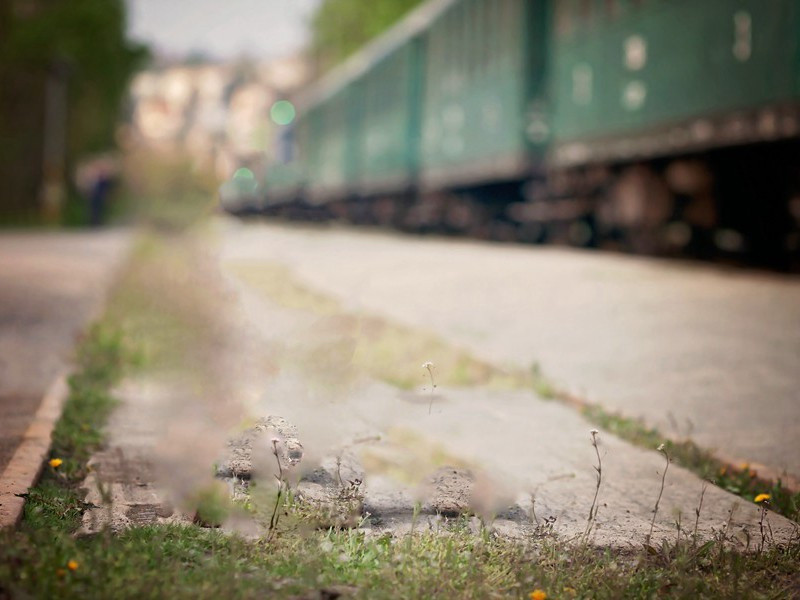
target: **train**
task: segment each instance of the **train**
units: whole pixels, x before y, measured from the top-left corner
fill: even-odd
[[[279,130],[274,160],[266,168],[259,194],[244,209],[268,215],[315,220],[333,219],[412,231],[463,234],[490,239],[621,249],[644,253],[743,255],[771,265],[795,261],[800,251],[800,1],[788,0],[428,0],[371,43],[295,97],[296,119]]]

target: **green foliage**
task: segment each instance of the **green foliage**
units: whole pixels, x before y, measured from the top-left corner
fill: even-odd
[[[42,481],[29,492],[25,505],[24,526],[29,529],[41,529],[68,534],[78,527],[85,507],[79,487],[88,472],[87,463],[93,451],[100,447],[104,440],[103,427],[116,402],[110,392],[123,373],[123,365],[132,363],[133,355],[125,350],[121,333],[107,324],[99,324],[92,328],[80,347],[78,354],[78,372],[69,379],[70,390],[63,413],[53,432],[50,457],[64,461],[56,467],[46,464]]]
[[[81,156],[107,150],[114,146],[115,131],[128,81],[133,72],[148,56],[147,50],[125,39],[125,0],[28,0],[0,2],[0,176],[6,186],[6,192],[0,202],[5,213],[22,215],[35,214],[35,205],[41,181],[46,82],[54,77],[65,82],[67,91],[66,162],[68,171]]]
[[[0,44],[0,61],[9,72],[45,73],[56,69],[67,78],[70,94],[70,148],[74,154],[104,150],[113,144],[113,133],[119,114],[119,109],[130,75],[147,56],[146,48],[131,43],[125,39],[125,7],[123,0],[62,0],[54,2],[27,2],[31,9],[11,11],[9,22],[9,34]]]
[[[80,526],[85,505],[81,499],[79,490],[75,487],[68,484],[66,477],[59,477],[51,469],[39,485],[29,491],[24,508],[24,530],[46,530],[55,534],[57,532],[69,535]]]
[[[79,371],[69,379],[70,390],[62,417],[53,431],[51,453],[52,457],[65,461],[59,468],[58,474],[73,483],[79,483],[86,474],[86,464],[92,452],[100,446],[103,440],[102,429],[108,416],[115,405],[115,401],[110,392],[111,388],[121,376],[123,363],[126,362],[121,333],[108,326],[96,325],[80,348],[78,357]]]
[[[362,46],[383,32],[422,0],[373,0],[367,3],[362,0],[322,0],[312,20],[313,50],[321,70],[327,70],[343,60]]]

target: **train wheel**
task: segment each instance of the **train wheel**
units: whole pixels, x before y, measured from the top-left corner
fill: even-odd
[[[624,248],[635,253],[650,254],[660,253],[664,246],[663,229],[674,211],[674,199],[664,179],[651,168],[644,165],[635,165],[624,170],[611,187],[606,205],[600,210],[605,223],[622,232]]]

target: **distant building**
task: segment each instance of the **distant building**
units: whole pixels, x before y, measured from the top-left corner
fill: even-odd
[[[248,62],[168,66],[151,69],[136,76],[131,87],[131,142],[137,145],[185,152],[199,164],[212,166],[218,178],[227,179],[240,165],[258,170],[272,150],[275,128],[270,118],[270,109],[277,100],[289,97],[309,79],[310,69],[307,61],[300,56],[263,63]]]

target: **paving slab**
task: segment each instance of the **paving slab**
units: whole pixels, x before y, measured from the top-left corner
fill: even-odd
[[[49,445],[50,432],[59,415],[67,386],[61,377],[71,363],[73,349],[78,337],[102,305],[105,294],[128,245],[129,234],[123,230],[79,233],[5,232],[0,235],[0,496],[0,512],[3,524],[13,523],[18,518],[21,503],[14,493],[23,493],[35,480]]]
[[[800,479],[800,278],[700,264],[575,250],[416,237],[373,231],[227,222],[224,226],[224,256],[231,261],[268,261],[285,265],[301,284],[337,298],[346,309],[365,311],[434,332],[490,362],[527,368],[537,363],[546,376],[584,399],[655,426],[672,437],[689,437],[731,463],[748,462],[764,474],[796,482]]]

